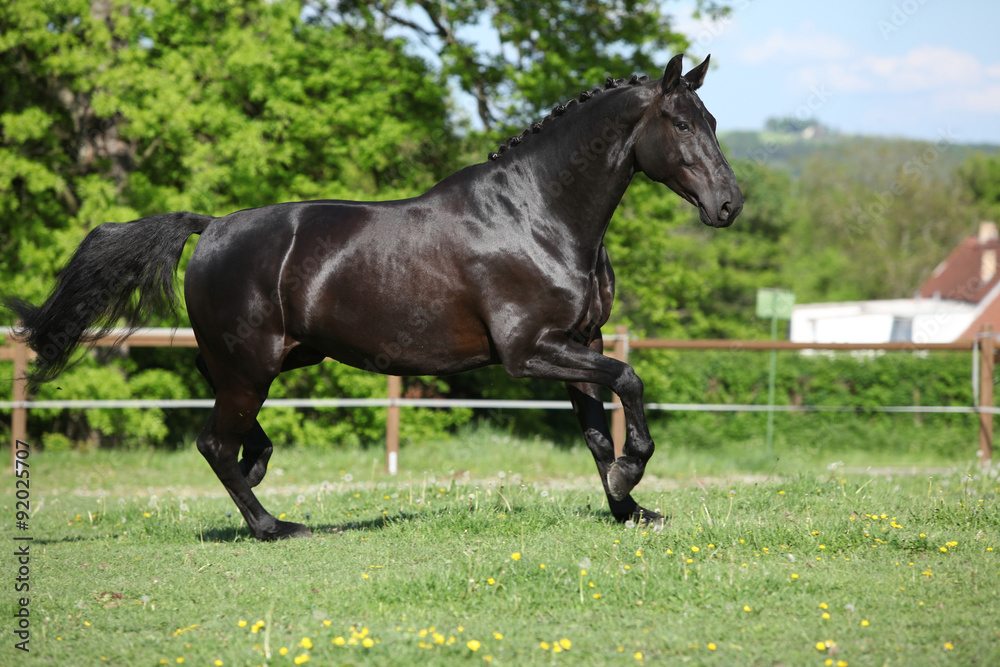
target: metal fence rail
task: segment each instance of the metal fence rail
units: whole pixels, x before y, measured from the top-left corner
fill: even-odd
[[[985,464],[992,457],[993,415],[1000,414],[1000,408],[993,406],[993,379],[996,351],[996,335],[987,327],[974,340],[940,344],[895,343],[875,344],[808,344],[778,341],[630,339],[627,329],[619,327],[615,334],[605,338],[612,346],[608,355],[627,362],[630,349],[722,350],[736,351],[805,350],[830,351],[971,351],[973,355],[972,373],[976,404],[968,406],[824,406],[733,404],[647,403],[646,410],[706,412],[779,412],[790,413],[849,412],[979,414],[980,457]],[[387,398],[268,398],[263,407],[322,408],[384,408],[388,410],[386,435],[387,467],[395,473],[398,459],[400,408],[451,408],[564,410],[573,408],[569,400],[417,399],[401,397],[401,378],[388,376]],[[13,340],[9,329],[1,329],[6,345],[0,348],[0,361],[14,361],[12,401],[0,401],[0,410],[12,410],[12,442],[25,438],[28,409],[144,409],[211,408],[215,402],[210,399],[28,400],[24,372],[32,355],[30,350]],[[126,345],[138,347],[197,347],[192,329],[140,329],[128,338]],[[625,440],[625,418],[616,395],[613,401],[605,403],[605,409],[611,411],[612,430],[617,450]],[[97,341],[98,346],[111,346],[121,339],[126,332],[120,329]]]

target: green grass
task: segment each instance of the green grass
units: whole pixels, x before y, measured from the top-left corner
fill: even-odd
[[[17,654],[6,626],[0,664],[120,665],[293,665],[307,655],[310,664],[509,664],[787,664],[791,665],[996,664],[1000,661],[1000,495],[996,469],[983,472],[968,462],[931,473],[878,475],[848,472],[806,448],[782,450],[751,475],[738,473],[715,454],[665,447],[635,495],[643,504],[672,513],[663,531],[616,525],[609,519],[589,453],[487,431],[465,433],[460,440],[403,448],[399,477],[385,477],[377,450],[277,451],[259,495],[270,511],[312,526],[315,539],[263,544],[253,541],[210,470],[195,452],[65,452],[32,454],[31,653]],[[0,609],[9,624],[17,602],[9,586]],[[12,483],[8,481],[3,516],[13,515]]]

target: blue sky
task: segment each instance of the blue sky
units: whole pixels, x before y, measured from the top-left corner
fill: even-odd
[[[713,68],[699,94],[719,122],[719,130],[761,129],[767,117],[809,115],[843,133],[907,137],[921,139],[1000,144],[1000,0],[896,0],[892,2],[855,0],[779,2],[775,0],[733,0],[732,15],[715,23],[691,18],[692,1],[666,5],[678,28],[692,38],[688,68],[711,52]]]

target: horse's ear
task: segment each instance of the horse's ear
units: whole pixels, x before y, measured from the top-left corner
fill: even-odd
[[[665,69],[661,87],[664,95],[666,95],[673,91],[680,81],[682,68],[683,54],[676,54],[669,62]]]
[[[702,85],[706,76],[710,59],[710,53],[702,63],[697,66],[684,75],[684,78],[688,83],[691,90],[698,90]]]

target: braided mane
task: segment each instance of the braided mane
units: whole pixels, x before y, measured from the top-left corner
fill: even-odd
[[[561,116],[574,106],[587,101],[596,95],[607,90],[618,88],[625,85],[634,86],[642,84],[649,80],[648,76],[633,75],[628,79],[607,77],[604,89],[598,88],[582,92],[579,97],[554,107],[551,112],[540,121],[534,123],[518,135],[511,136],[504,142],[500,144],[497,151],[489,153],[489,160],[496,160],[504,153],[522,143],[529,135],[541,132],[544,127],[549,124],[556,118]]]

